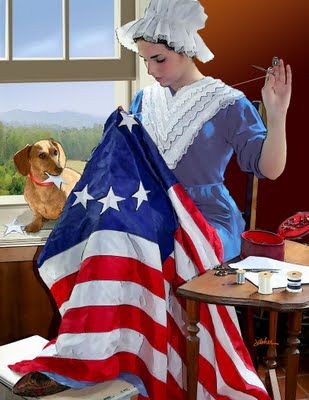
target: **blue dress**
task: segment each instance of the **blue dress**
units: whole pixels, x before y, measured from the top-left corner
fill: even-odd
[[[266,129],[257,111],[253,105],[246,97],[242,97],[233,104],[221,109],[209,120],[205,123],[186,152],[173,170],[174,174],[186,190],[209,223],[216,228],[223,245],[225,261],[235,257],[240,254],[240,236],[244,229],[245,223],[239,210],[224,183],[224,173],[234,151],[237,155],[238,163],[242,171],[252,172],[259,178],[263,178],[258,166],[261,151],[266,134]],[[143,92],[141,89],[136,95],[131,105],[130,112],[143,121],[143,112],[142,108],[143,98]]]

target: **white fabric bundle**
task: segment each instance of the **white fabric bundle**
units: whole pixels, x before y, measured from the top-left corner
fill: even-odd
[[[155,43],[159,40],[163,40],[178,53],[184,53],[191,57],[196,56],[200,61],[205,62],[211,60],[214,56],[205,44],[203,40],[197,32],[200,29],[204,27],[207,17],[201,4],[196,0],[151,0],[145,12],[145,15],[141,19],[132,21],[115,30],[120,43],[127,48],[136,52],[138,51],[137,46],[134,40],[138,38],[142,38],[148,41]]]

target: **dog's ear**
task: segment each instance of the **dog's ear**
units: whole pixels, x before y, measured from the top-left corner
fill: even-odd
[[[62,168],[64,168],[66,164],[66,156],[63,148],[61,144],[58,142],[52,139],[50,141],[57,149],[59,153],[59,163]]]
[[[25,176],[29,174],[30,170],[30,162],[29,157],[32,146],[27,144],[24,148],[19,151],[13,156],[13,160],[15,165],[17,169],[20,174]]]

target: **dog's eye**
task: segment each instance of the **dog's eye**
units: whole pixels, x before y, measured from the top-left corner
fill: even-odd
[[[39,158],[44,159],[45,159],[46,155],[45,153],[40,153],[39,156]]]
[[[57,156],[58,155],[58,151],[56,150],[54,150],[54,155]]]

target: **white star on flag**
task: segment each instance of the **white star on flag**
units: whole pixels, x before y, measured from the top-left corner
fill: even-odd
[[[56,176],[54,175],[50,175],[49,173],[45,172],[46,175],[48,175],[48,179],[47,179],[43,182],[46,183],[51,182],[55,184],[56,187],[60,189],[61,188],[61,184],[64,183],[64,184],[66,183],[61,175]]]
[[[115,195],[111,186],[107,195],[107,196],[97,201],[100,202],[103,204],[103,208],[100,214],[102,214],[107,210],[110,208],[120,211],[117,203],[126,199]]]
[[[90,200],[94,200],[94,199],[88,192],[88,185],[86,185],[82,191],[79,191],[73,192],[76,196],[77,197],[72,205],[72,206],[76,205],[80,203],[84,206],[85,209],[87,209],[87,201]]]
[[[123,119],[118,126],[118,127],[123,126],[127,126],[128,130],[129,128],[130,133],[132,133],[132,129],[133,125],[138,125],[138,121],[137,123],[133,116],[128,114],[124,112],[122,112],[120,113]]]
[[[25,225],[18,224],[16,223],[16,219],[15,219],[9,224],[5,224],[6,228],[7,227],[3,235],[4,236],[5,236],[12,232],[16,232],[20,233],[24,235],[24,232],[21,227]]]
[[[137,205],[136,209],[137,211],[143,201],[148,201],[148,199],[147,195],[150,191],[149,190],[145,190],[141,181],[140,182],[138,191],[134,194],[131,196],[137,199]]]

